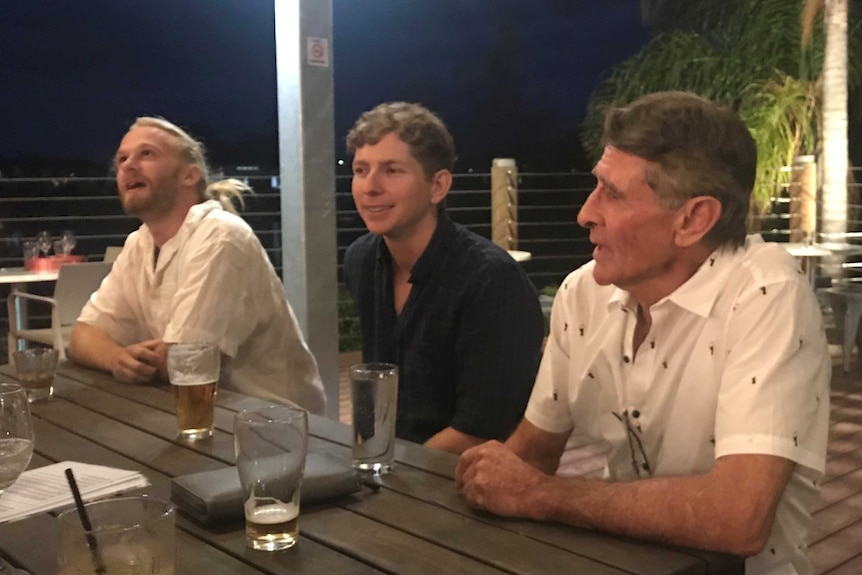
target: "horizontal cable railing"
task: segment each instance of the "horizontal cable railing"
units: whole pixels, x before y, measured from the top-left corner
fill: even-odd
[[[113,178],[70,178],[0,178],[0,267],[22,266],[21,243],[44,229],[57,236],[65,229],[72,229],[78,237],[76,253],[100,260],[106,247],[121,244],[129,233],[138,227],[138,221],[123,214],[117,197]],[[592,175],[583,173],[519,174],[519,249],[532,252],[532,259],[525,263],[526,270],[538,288],[560,282],[566,273],[587,257],[590,251],[585,241],[586,235],[576,224],[577,211],[592,188]],[[255,190],[255,195],[246,197],[246,207],[241,213],[255,231],[277,268],[281,268],[282,256],[280,243],[281,227],[278,177],[269,175],[235,176],[245,181]],[[490,174],[456,174],[447,202],[447,211],[453,220],[486,237],[491,237]],[[355,209],[350,191],[350,175],[336,177],[336,223],[339,267],[347,246],[366,231]]]
[[[72,229],[79,241],[74,252],[95,260],[102,259],[106,247],[122,245],[127,235],[139,226],[139,221],[122,214],[113,178],[0,178],[0,267],[22,266],[22,242],[45,229],[57,238],[64,229]],[[518,249],[530,252],[532,257],[522,265],[538,289],[559,284],[566,274],[589,260],[592,249],[587,232],[576,224],[577,213],[595,184],[591,173],[519,173],[517,179]],[[282,265],[280,195],[277,175],[232,175],[248,183],[256,192],[247,198],[242,215],[255,231],[279,273]],[[447,198],[447,211],[452,219],[485,237],[491,237],[491,174],[487,173],[454,174],[452,190]],[[350,191],[350,175],[338,175],[335,184],[335,209],[339,273],[344,252],[349,244],[365,232],[365,226],[356,211]],[[770,213],[755,221],[766,240],[787,242],[790,238],[790,196],[785,186],[773,198]],[[817,236],[816,241],[837,241],[862,244],[862,206],[859,202],[862,185],[852,184],[850,197],[858,199],[848,207],[848,232],[839,238]],[[862,281],[862,258],[852,256],[840,261],[841,274],[852,280]],[[837,264],[817,261],[819,278],[827,275],[825,266]]]
[[[78,239],[74,252],[91,260],[102,260],[106,247],[122,245],[127,235],[139,227],[139,221],[122,213],[113,178],[0,178],[0,267],[22,266],[22,241],[33,239],[39,231],[48,230],[56,239],[66,228],[74,231]],[[593,186],[593,175],[582,173],[521,173],[518,178],[519,249],[531,252],[533,258],[522,265],[538,289],[560,283],[568,272],[587,261],[591,250],[586,233],[576,223],[577,212]],[[246,203],[242,215],[254,230],[279,274],[282,266],[281,225],[281,201],[277,175],[233,175],[249,184],[256,193],[245,197]],[[453,188],[447,199],[447,211],[452,219],[484,237],[491,236],[491,174],[479,174],[456,174],[453,179]],[[350,175],[336,177],[335,206],[339,275],[344,252],[351,242],[367,231],[356,211],[350,191]],[[36,308],[30,315],[31,323],[36,326],[48,322],[47,311]],[[51,284],[31,284],[30,290],[50,295]],[[6,328],[4,324],[0,329],[5,336]],[[4,298],[8,290],[0,293]]]

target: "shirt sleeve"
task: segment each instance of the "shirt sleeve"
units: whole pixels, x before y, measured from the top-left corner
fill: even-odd
[[[801,281],[784,281],[753,286],[739,297],[733,311],[728,332],[728,355],[721,381],[716,414],[716,457],[730,454],[753,453],[775,455],[789,459],[820,473],[824,471],[828,428],[831,363],[818,304],[811,290]]]
[[[181,256],[178,287],[173,297],[171,318],[165,330],[163,338],[167,343],[201,341],[220,342],[221,351],[231,357],[235,356],[240,343],[246,339],[255,323],[252,310],[245,305],[249,298],[247,278],[259,272],[254,268],[257,258],[248,253],[249,248],[239,235],[227,233],[217,222],[207,223],[196,230],[194,241],[189,243]]]
[[[77,321],[96,327],[102,330],[117,343],[124,346],[133,344],[148,338],[148,334],[141,333],[135,309],[129,296],[136,291],[133,285],[136,274],[135,265],[135,257],[129,254],[134,250],[124,248],[125,253],[121,253],[112,266],[111,271],[102,282],[98,290],[93,293],[82,309]]]
[[[456,342],[457,374],[455,413],[451,425],[456,430],[479,437],[503,439],[511,433],[520,421],[536,375],[544,331],[544,322],[538,298],[534,288],[517,264],[511,265],[499,263],[477,273],[478,285],[464,305],[459,334]]]
[[[558,291],[554,299],[551,314],[550,331],[535,384],[532,391],[526,411],[525,417],[530,423],[543,430],[553,433],[561,433],[573,429],[573,424],[568,404],[568,389],[570,365],[569,350],[566,328],[567,323],[574,323],[569,321],[565,295],[569,289],[574,289],[568,284],[574,280],[570,274]]]

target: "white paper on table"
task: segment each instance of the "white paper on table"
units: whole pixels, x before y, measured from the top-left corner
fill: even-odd
[[[11,521],[72,504],[74,499],[65,475],[65,470],[71,467],[83,500],[88,501],[109,495],[150,485],[148,480],[138,472],[70,461],[65,461],[24,472],[15,483],[0,494],[0,523]]]

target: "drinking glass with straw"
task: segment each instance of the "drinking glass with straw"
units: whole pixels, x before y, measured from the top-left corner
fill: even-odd
[[[127,573],[142,573],[158,575],[176,575],[176,557],[175,514],[172,504],[157,498],[147,496],[121,497],[94,502],[84,503],[71,469],[67,469],[66,474],[77,508],[62,512],[58,518],[60,532],[58,557],[59,575],[123,575]]]

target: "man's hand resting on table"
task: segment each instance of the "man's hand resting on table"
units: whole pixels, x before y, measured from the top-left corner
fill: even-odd
[[[151,381],[157,378],[165,379],[167,346],[161,339],[150,339],[142,342],[119,348],[111,362],[110,371],[117,380],[129,383],[143,383]]]

